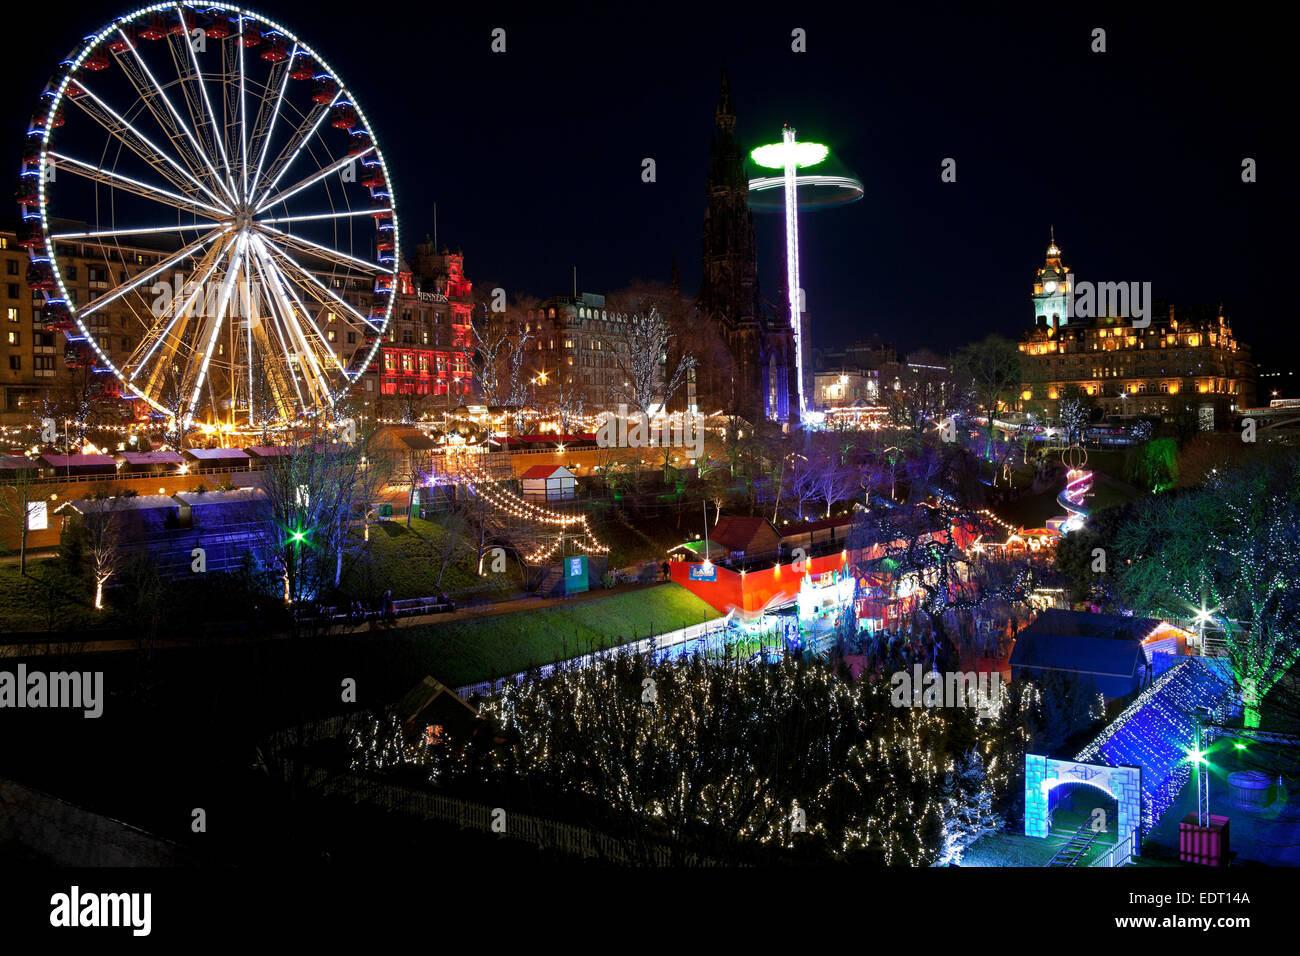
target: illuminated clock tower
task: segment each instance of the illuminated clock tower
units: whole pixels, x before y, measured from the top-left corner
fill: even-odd
[[[1053,328],[1067,324],[1069,316],[1068,301],[1071,294],[1069,268],[1062,264],[1061,253],[1055,242],[1053,228],[1044,266],[1038,269],[1034,289],[1035,325],[1044,325]]]

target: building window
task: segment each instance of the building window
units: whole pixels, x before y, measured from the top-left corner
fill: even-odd
[[[17,355],[9,355],[9,368],[16,371],[21,370],[21,356]]]
[[[17,323],[19,320],[19,311],[17,307],[9,307],[6,311],[8,321],[12,323]]]
[[[14,259],[7,259],[7,274],[15,276],[19,274],[18,261]]]
[[[11,346],[16,346],[20,344],[20,332],[10,330],[7,335],[8,337],[8,344]]]

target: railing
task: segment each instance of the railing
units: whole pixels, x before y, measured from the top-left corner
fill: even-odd
[[[617,654],[627,654],[638,655],[656,652],[693,641],[707,639],[727,629],[727,618],[717,618],[695,625],[691,625],[644,639],[612,647],[608,649],[574,657],[562,662],[542,666],[539,670],[543,679],[553,673],[557,666],[586,667],[601,659],[605,659]],[[474,695],[487,696],[503,688],[506,684],[523,678],[528,672],[523,671],[492,681],[486,681],[460,687],[454,692],[464,700]]]
[[[1129,865],[1134,854],[1135,842],[1138,838],[1137,833],[1137,827],[1131,829],[1126,837],[1118,842],[1109,850],[1091,863],[1089,867],[1117,867]]]

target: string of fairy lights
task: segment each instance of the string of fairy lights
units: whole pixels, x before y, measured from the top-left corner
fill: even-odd
[[[1098,737],[1079,752],[1074,759],[1081,762],[1102,762],[1111,766],[1139,766],[1143,768],[1143,833],[1148,832],[1172,804],[1190,774],[1189,754],[1194,750],[1196,720],[1205,709],[1215,710],[1224,707],[1232,692],[1232,679],[1229,665],[1223,659],[1181,658],[1133,701]]]
[[[471,488],[494,508],[509,517],[560,528],[559,534],[550,542],[539,546],[525,556],[525,563],[533,564],[548,559],[564,546],[566,540],[571,540],[574,546],[589,554],[607,554],[610,550],[596,538],[585,514],[570,514],[549,509],[516,494],[505,486],[501,480],[487,473],[476,464],[472,456],[460,455],[448,461],[459,477],[467,481]],[[581,528],[581,538],[570,535],[570,529]]]
[[[1001,722],[981,720],[968,708],[895,708],[887,684],[843,681],[830,668],[788,659],[770,668],[698,657],[663,660],[624,654],[511,682],[484,702],[479,711],[511,745],[484,751],[448,735],[444,728],[406,727],[392,717],[366,717],[349,733],[353,767],[377,773],[418,766],[439,786],[490,787],[504,780],[528,782],[528,789],[575,795],[613,810],[619,819],[647,822],[670,834],[702,838],[705,853],[714,839],[757,847],[792,849],[812,843],[835,859],[873,858],[887,865],[926,865],[959,860],[965,845],[997,826],[995,803],[1017,787],[1014,771],[1023,749],[1023,734],[1013,731],[1011,749],[1004,749]],[[657,688],[653,702],[642,699],[646,678]],[[770,726],[789,726],[791,733],[772,738]]]

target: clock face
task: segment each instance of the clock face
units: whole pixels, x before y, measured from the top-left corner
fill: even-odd
[[[1057,283],[1053,280],[1049,280],[1044,284],[1044,288],[1046,292],[1050,294],[1055,292],[1057,288]]]

